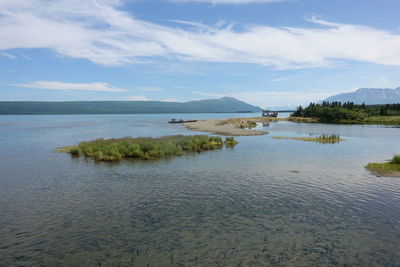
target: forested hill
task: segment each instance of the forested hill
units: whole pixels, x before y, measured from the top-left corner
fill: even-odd
[[[217,113],[240,112],[258,112],[262,109],[231,97],[226,97],[219,99],[213,99],[193,101],[181,103],[179,102],[141,101],[80,101],[60,102],[8,101],[0,102],[0,114],[4,115],[34,114],[129,114],[174,113]]]

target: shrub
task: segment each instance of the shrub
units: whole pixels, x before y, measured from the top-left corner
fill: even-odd
[[[79,147],[74,147],[70,150],[70,154],[74,156],[79,156],[81,153],[81,151]]]
[[[230,147],[234,146],[239,143],[233,138],[235,137],[226,137],[225,140],[225,144]]]
[[[400,155],[395,155],[391,161],[391,163],[396,164],[400,164]]]
[[[87,142],[82,142],[76,147],[70,150],[71,155],[81,155],[101,161],[118,161],[124,158],[143,159],[145,160],[161,158],[167,156],[178,156],[185,153],[206,151],[211,150],[220,149],[223,147],[224,143],[221,137],[200,135],[188,136],[177,135],[175,136],[169,136],[158,138],[131,138],[127,137],[118,139],[99,139]],[[237,142],[232,138],[225,139],[225,145],[230,146],[235,145]]]
[[[239,128],[243,129],[248,128],[248,129],[255,128],[257,125],[257,123],[253,121],[247,120],[249,121],[244,122],[246,123],[241,123],[239,124]]]

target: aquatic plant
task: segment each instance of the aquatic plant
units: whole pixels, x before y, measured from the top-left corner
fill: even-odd
[[[238,127],[242,129],[248,128],[247,129],[255,128],[257,125],[258,124],[254,121],[248,120],[247,121],[243,123],[243,122],[239,124],[239,126]]]
[[[385,176],[387,176],[400,177],[400,155],[395,155],[392,159],[387,162],[383,163],[369,163],[365,168],[374,173],[378,175]]]
[[[271,138],[276,139],[296,140],[298,140],[307,141],[320,143],[323,144],[334,144],[340,142],[344,140],[337,135],[326,135],[324,134],[316,137],[288,137],[274,136]]]
[[[222,137],[214,136],[196,135],[192,136],[174,135],[176,136],[168,136],[157,138],[132,138],[128,137],[116,139],[98,139],[93,141],[83,142],[76,146],[65,148],[58,151],[65,152],[75,156],[83,155],[89,158],[93,158],[100,161],[119,161],[124,158],[141,159],[147,160],[160,158],[168,156],[177,156],[191,152],[201,152],[223,148],[224,143],[228,146],[232,146],[238,143],[234,138],[227,138],[223,143]]]
[[[333,135],[335,134],[330,135],[326,135],[325,134],[321,135],[317,137],[317,141],[321,143],[333,143],[331,144],[337,143],[341,141],[342,141],[342,140],[339,135]]]
[[[226,136],[225,141],[226,146],[232,147],[236,145],[237,144],[239,143],[233,138],[235,137],[227,137]]]
[[[78,156],[81,154],[81,151],[79,147],[73,147],[72,149],[71,147],[70,153],[71,155]]]

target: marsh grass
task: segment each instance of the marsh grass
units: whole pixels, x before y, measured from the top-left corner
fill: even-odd
[[[353,120],[340,120],[339,123],[342,124],[357,124],[376,125],[400,125],[400,116],[370,116],[372,117],[367,117],[363,119]]]
[[[269,122],[286,121],[289,119],[287,118],[282,118],[264,117],[251,117],[247,118],[231,118],[222,120],[215,124],[218,125],[222,125],[231,124],[235,125],[246,124],[249,122],[255,122],[253,123],[262,122]]]
[[[400,155],[395,155],[392,159],[387,162],[383,163],[369,163],[365,168],[374,173],[381,176],[385,176],[400,177]]]
[[[226,146],[231,147],[232,147],[238,144],[238,142],[233,138],[235,137],[227,137],[226,136],[225,141]]]
[[[304,123],[314,123],[318,122],[318,119],[316,118],[300,117],[290,117],[286,120],[293,122]]]
[[[239,128],[243,129],[247,128],[245,129],[251,129],[256,127],[257,125],[257,123],[256,122],[251,120],[246,120],[248,121],[242,122],[238,125]]]
[[[75,146],[68,146],[64,147],[61,147],[54,150],[55,153],[70,153],[71,151],[74,147]]]
[[[179,156],[185,153],[201,152],[206,151],[220,149],[226,144],[228,146],[233,146],[237,144],[237,141],[233,138],[227,138],[224,142],[221,137],[215,136],[196,135],[192,136],[174,135],[176,136],[168,136],[157,138],[148,138],[144,137],[138,138],[132,138],[128,137],[117,139],[98,139],[93,141],[81,142],[78,146],[68,147],[58,150],[58,152],[64,152],[69,153],[74,156],[78,156],[82,155],[100,161],[119,161],[124,158],[141,159],[145,160],[156,159],[171,156]]]
[[[271,138],[275,139],[294,140],[300,140],[304,141],[315,142],[323,144],[334,144],[340,142],[344,140],[337,135],[319,135],[321,136],[313,137],[287,137],[275,136]]]

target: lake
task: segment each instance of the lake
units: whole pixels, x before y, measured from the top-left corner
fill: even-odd
[[[315,265],[330,266],[339,265],[400,266],[400,179],[374,176],[363,168],[369,162],[381,162],[400,152],[400,129],[380,126],[333,125],[294,123],[283,121],[257,126],[271,133],[264,136],[238,137],[237,147],[156,161],[123,161],[119,163],[102,163],[53,152],[56,148],[98,138],[152,136],[199,133],[186,130],[182,125],[166,123],[170,118],[197,119],[255,116],[251,114],[80,115],[0,116],[0,266],[260,266]],[[337,144],[322,144],[292,140],[274,140],[271,136],[310,136],[308,135],[337,134],[346,140]]]

